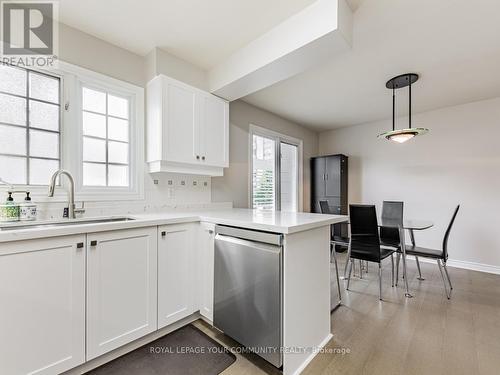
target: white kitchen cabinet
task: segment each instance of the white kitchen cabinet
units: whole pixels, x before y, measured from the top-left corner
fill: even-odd
[[[200,124],[200,136],[199,147],[202,158],[202,162],[209,166],[224,167],[228,167],[229,153],[228,141],[229,133],[228,127],[229,117],[229,108],[228,103],[213,95],[204,93],[198,93],[198,97],[200,114],[199,118]]]
[[[198,281],[200,314],[209,320],[213,321],[214,282],[214,250],[215,228],[215,224],[202,222],[199,226],[198,247],[198,256],[199,260],[198,264],[199,268],[199,279]]]
[[[179,320],[193,313],[197,310],[196,306],[195,289],[196,274],[195,241],[195,224],[188,224],[168,225],[158,227],[158,328],[162,328]]]
[[[87,361],[154,331],[157,329],[157,227],[152,227],[87,234]]]
[[[85,235],[69,236],[4,243],[0,244],[0,374],[57,374],[70,369],[84,362],[85,358]]]
[[[215,176],[223,176],[223,168],[229,166],[229,106],[228,102],[213,95],[163,75],[159,75],[149,82],[147,86],[147,160],[150,172],[162,172],[185,173]]]

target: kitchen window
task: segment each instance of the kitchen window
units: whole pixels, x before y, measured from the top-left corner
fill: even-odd
[[[267,129],[250,125],[250,174],[251,178],[250,191],[250,206],[255,209],[266,210],[277,210],[295,212],[302,211],[302,141]]]
[[[82,172],[83,186],[107,186],[126,187],[130,186],[129,175],[129,145],[129,127],[130,102],[128,98],[117,96],[104,91],[82,86],[82,121],[83,145]]]
[[[9,184],[27,186],[37,201],[48,201],[46,189],[52,174],[59,169],[66,169],[74,176],[76,199],[82,201],[102,201],[142,199],[144,187],[144,88],[60,61],[58,70],[42,71],[0,65],[0,179]],[[67,197],[63,189],[57,189],[55,199],[64,201]],[[66,180],[62,179],[61,184],[66,185]],[[8,189],[2,185],[1,190]]]
[[[47,185],[52,174],[60,168],[61,114],[60,104],[61,82],[60,77],[27,69],[0,64],[0,178],[12,184],[21,185]]]

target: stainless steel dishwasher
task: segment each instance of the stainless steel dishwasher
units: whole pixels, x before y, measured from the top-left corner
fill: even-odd
[[[225,334],[257,354],[278,368],[282,366],[282,239],[283,235],[224,226],[216,226],[215,248],[214,311],[214,326]]]

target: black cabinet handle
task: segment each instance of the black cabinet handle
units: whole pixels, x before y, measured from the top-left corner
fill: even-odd
[[[161,234],[162,237],[165,237],[166,235],[166,231],[162,231]]]
[[[79,248],[83,248],[84,247],[84,243],[82,242],[78,243],[77,243],[76,247]]]
[[[199,154],[198,156],[197,154],[196,159],[199,160],[200,158]]]
[[[202,160],[205,160],[205,156],[202,156]]]
[[[96,246],[97,244],[97,240],[92,240],[90,243],[91,246]]]

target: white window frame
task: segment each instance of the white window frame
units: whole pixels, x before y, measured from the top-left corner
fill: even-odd
[[[79,201],[102,201],[143,200],[144,198],[144,89],[129,83],[73,65],[60,62],[59,65],[64,72],[65,86],[65,92],[63,124],[67,135],[63,144],[63,155],[68,163],[67,168],[74,174],[75,182],[75,199]],[[130,186],[126,187],[98,186],[83,186],[83,153],[82,90],[83,86],[127,98],[130,104],[129,125],[129,174]]]
[[[253,208],[253,136],[256,135],[272,139],[276,142],[275,153],[275,169],[277,177],[275,182],[276,196],[275,198],[278,210],[279,208],[281,199],[279,182],[280,178],[280,143],[282,142],[297,146],[298,150],[298,162],[297,185],[298,187],[297,192],[298,212],[303,212],[303,140],[296,138],[277,132],[268,129],[251,123],[249,126],[248,161],[249,168],[248,177],[249,194],[248,201],[248,207]]]

